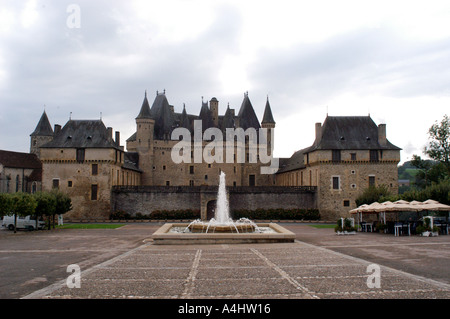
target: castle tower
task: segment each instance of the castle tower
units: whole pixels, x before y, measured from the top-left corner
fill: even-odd
[[[35,154],[40,158],[40,147],[48,142],[52,141],[54,133],[47,116],[45,109],[34,131],[30,135],[31,139],[30,144],[30,153]]]
[[[144,150],[142,151],[148,150],[152,153],[152,145],[155,120],[152,118],[149,104],[147,98],[147,92],[145,92],[145,96],[141,108],[140,112],[136,118],[136,128],[137,126],[136,135],[136,149],[139,150]]]
[[[219,119],[218,101],[214,96],[210,101],[210,109],[212,114],[212,118],[215,127],[218,127]]]
[[[275,125],[275,121],[274,121],[269,101],[268,96],[263,117],[261,124],[262,128],[266,128],[267,130],[267,143],[268,155],[271,155],[271,151],[273,146],[273,141],[272,141]]]

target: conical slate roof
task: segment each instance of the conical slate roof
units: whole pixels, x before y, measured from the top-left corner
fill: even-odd
[[[222,121],[222,130],[226,132],[226,128],[234,128],[235,124],[233,113],[230,108],[229,106],[228,106]]]
[[[202,102],[202,105],[201,110],[199,115],[199,119],[202,120],[202,130],[204,131],[209,128],[214,127],[214,122],[212,117],[212,113],[208,106],[207,102]]]
[[[30,134],[30,136],[53,136],[54,133],[46,113],[45,110],[44,111],[33,133]]]
[[[245,94],[240,110],[238,114],[239,122],[239,126],[245,130],[250,127],[257,129],[261,128],[259,121],[256,115],[252,105],[249,99],[248,94]]]
[[[264,113],[262,122],[260,123],[271,123],[275,124],[275,122],[272,113],[271,109],[268,98],[267,100]]]
[[[186,109],[184,104],[183,109],[181,116],[180,123],[180,127],[186,128],[187,129],[191,131],[191,126],[190,121],[187,114]]]
[[[136,118],[137,119],[145,119],[152,118],[151,115],[150,107],[147,98],[147,92],[145,92],[145,95],[142,106],[141,107],[140,112]]]

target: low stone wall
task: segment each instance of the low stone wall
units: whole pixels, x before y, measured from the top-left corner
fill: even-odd
[[[179,186],[140,186],[136,187],[114,187],[111,196],[112,212],[121,211],[134,215],[138,213],[144,215],[148,215],[157,210],[178,210],[183,209],[202,210],[202,218],[208,202],[215,199],[218,187],[204,186],[191,187]],[[260,209],[274,209],[278,208],[289,209],[299,208],[300,209],[312,209],[317,208],[317,200],[316,189],[313,187],[284,187],[280,186],[268,187],[251,187],[242,186],[238,187],[227,187],[229,198],[230,210],[247,209],[251,210]]]

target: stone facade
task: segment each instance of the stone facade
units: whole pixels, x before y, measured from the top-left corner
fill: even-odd
[[[100,120],[75,121],[71,120],[61,129],[56,129],[52,140],[42,145],[39,150],[39,154],[43,169],[42,190],[47,191],[57,188],[66,193],[71,197],[73,209],[65,216],[75,218],[108,218],[111,211],[111,190],[113,186],[118,185],[129,186],[140,185],[140,177],[141,173],[134,164],[129,162],[129,158],[120,145],[120,135],[116,132],[116,140],[112,140],[112,128],[106,128]]]
[[[135,120],[136,132],[126,140],[127,152],[120,144],[120,135],[117,131],[114,140],[111,128],[106,128],[101,120],[74,121],[70,119],[64,127],[57,125],[52,130],[45,111],[31,136],[30,151],[40,157],[43,167],[42,190],[49,190],[56,186],[71,196],[74,209],[67,216],[75,218],[107,218],[112,211],[123,210],[130,213],[148,214],[155,210],[200,209],[202,218],[208,218],[208,210],[214,201],[221,171],[225,172],[227,186],[230,190],[230,204],[233,209],[284,208],[318,208],[322,217],[327,220],[334,220],[341,216],[347,216],[349,211],[356,206],[355,199],[369,185],[388,185],[394,194],[398,192],[397,165],[400,159],[400,149],[387,141],[385,124],[376,125],[370,117],[327,117],[324,124],[316,123],[316,138],[313,145],[294,153],[291,158],[281,158],[279,172],[266,174],[261,169],[272,164],[262,161],[262,155],[272,155],[275,124],[270,105],[267,99],[262,122],[258,120],[247,93],[237,114],[228,106],[223,116],[219,114],[219,101],[215,98],[202,103],[199,115],[187,114],[185,106],[180,114],[167,100],[166,93],[157,93],[151,108],[146,93],[139,113]],[[226,139],[229,130],[247,132],[240,145],[237,137]],[[259,137],[255,149],[250,133],[264,131],[268,133]],[[306,194],[299,193],[298,186],[314,186],[314,192]],[[187,137],[177,134],[177,128],[189,133]],[[181,162],[174,161],[174,154],[184,158]],[[205,136],[211,130],[220,135]],[[126,190],[116,192],[117,186]]]
[[[318,207],[322,218],[330,220],[349,216],[349,210],[356,208],[356,198],[369,186],[387,185],[393,194],[398,193],[398,177],[397,166],[400,160],[400,149],[390,143],[386,138],[386,127],[383,123],[377,127],[370,117],[327,117],[323,126],[319,123],[316,124],[316,140],[311,147],[298,151],[289,159],[283,161],[283,165],[277,174],[276,179],[277,185],[290,186],[316,186],[318,194]]]
[[[262,123],[258,122],[247,93],[244,97],[239,113],[236,117],[234,110],[228,107],[224,115],[219,115],[219,102],[216,98],[212,98],[209,103],[203,102],[199,116],[187,114],[184,107],[182,114],[174,112],[174,107],[170,105],[165,94],[158,92],[150,109],[146,94],[140,111],[136,119],[136,133],[127,139],[127,151],[139,153],[139,167],[142,171],[142,185],[167,186],[213,186],[218,185],[220,171],[226,172],[228,186],[255,186],[274,185],[273,175],[261,174],[261,167],[271,165],[262,163],[258,154],[264,150],[270,156],[272,151],[266,149],[271,143],[271,133],[275,126],[268,101]],[[242,146],[238,146],[237,140],[231,147],[226,142],[226,128],[231,129],[240,128],[244,131],[250,128],[258,132],[261,127],[268,130],[268,144],[259,143],[254,149],[247,139]],[[175,163],[172,158],[172,151],[181,145],[177,135],[174,141],[172,134],[176,128],[184,128],[188,130],[190,135],[188,148],[180,150],[181,155],[187,152],[188,160],[181,163]],[[208,128],[216,128],[222,133],[220,144],[212,144],[211,140],[201,138]],[[195,131],[196,120],[202,125],[202,132]],[[234,157],[230,160],[227,156],[228,150]],[[239,152],[243,153],[243,161],[239,161]],[[198,132],[201,140],[193,141]],[[212,156],[211,161],[205,160],[206,156]]]
[[[33,193],[41,190],[42,186],[42,165],[36,155],[32,154],[17,152],[6,151],[0,150],[0,193],[7,193],[24,192]]]

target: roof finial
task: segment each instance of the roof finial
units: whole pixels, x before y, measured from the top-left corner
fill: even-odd
[[[100,112],[100,120],[102,120],[102,112]]]
[[[159,94],[158,89],[156,92],[157,97]]]
[[[72,114],[72,112],[70,112],[69,120],[71,120]]]
[[[147,90],[145,90],[145,99],[147,96]]]
[[[164,88],[163,93],[164,95],[166,91],[166,90]]]

